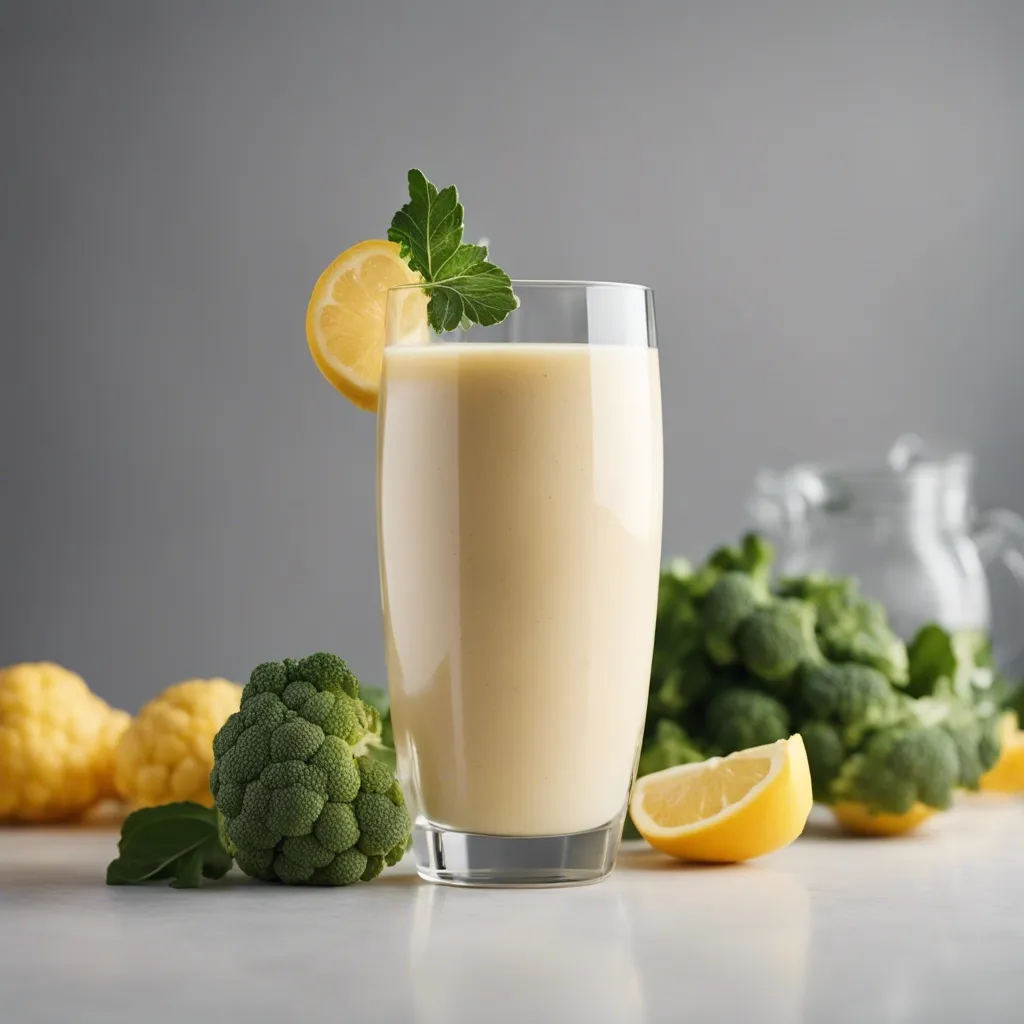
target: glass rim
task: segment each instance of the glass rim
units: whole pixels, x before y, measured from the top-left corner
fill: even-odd
[[[523,279],[510,279],[513,289],[518,288],[582,289],[595,288],[613,288],[637,291],[650,294],[654,291],[651,287],[634,283],[595,280]],[[423,281],[392,286],[387,289],[388,293],[413,289],[421,289],[430,284]]]

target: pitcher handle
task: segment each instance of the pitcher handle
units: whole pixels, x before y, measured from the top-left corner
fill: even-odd
[[[1007,569],[1020,591],[1024,595],[1024,517],[1008,509],[994,508],[979,513],[975,518],[972,533],[982,563],[986,570],[996,563],[1000,563]],[[1024,654],[1024,640],[1018,640],[1005,661],[1007,665],[1015,666]]]

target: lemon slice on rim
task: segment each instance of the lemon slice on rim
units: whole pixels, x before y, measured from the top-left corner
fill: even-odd
[[[674,767],[637,779],[630,801],[630,814],[639,832],[653,847],[681,859],[715,862],[737,862],[768,854],[784,847],[801,835],[812,805],[811,782],[806,753],[799,733],[786,740],[694,764]]]
[[[330,383],[358,407],[368,411],[376,411],[382,370],[387,296],[389,288],[421,282],[422,276],[411,269],[401,257],[398,244],[381,239],[359,242],[336,257],[320,276],[312,292],[306,314],[306,335],[310,351],[317,366]],[[398,306],[401,322],[396,329],[401,337],[425,331],[427,298],[420,289],[409,289]]]

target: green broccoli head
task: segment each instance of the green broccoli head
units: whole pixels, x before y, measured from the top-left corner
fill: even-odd
[[[936,695],[907,700],[908,717],[922,726],[938,728],[947,734],[955,748],[959,764],[957,786],[969,789],[977,789],[982,775],[995,764],[1001,751],[1000,715],[996,712],[981,715],[977,706],[970,699],[957,696],[946,679],[938,686]]]
[[[854,662],[872,667],[881,672],[896,686],[905,686],[908,680],[908,658],[905,643],[890,629],[884,607],[876,602],[859,599],[850,606],[833,608],[823,621],[819,621],[818,635],[821,648],[827,659],[838,662]]]
[[[730,687],[721,690],[712,697],[705,714],[704,734],[710,747],[719,753],[724,754],[774,742],[790,735],[789,712],[779,701],[770,695],[746,687]]]
[[[690,598],[695,601],[701,600],[711,589],[721,575],[722,569],[708,562],[694,571],[687,584]]]
[[[656,724],[653,735],[645,747],[639,761],[638,776],[647,775],[670,767],[704,760],[704,754],[698,749],[685,731],[676,723],[668,719],[661,719]]]
[[[700,649],[699,614],[690,592],[687,579],[678,577],[668,571],[663,571],[660,578],[658,607],[655,630],[654,661],[652,667],[653,675],[660,678],[667,674],[679,661]]]
[[[937,726],[907,725],[877,732],[870,736],[860,751],[849,758],[833,783],[832,794],[836,800],[851,800],[865,804],[872,813],[906,814],[917,801],[939,810],[949,807],[960,776],[960,765],[956,745],[947,731]]]
[[[812,721],[804,724],[800,731],[806,750],[812,781],[813,796],[816,801],[826,803],[831,802],[831,792],[832,784],[839,774],[847,755],[846,748],[838,730],[833,725],[820,721]]]
[[[411,824],[397,780],[389,765],[358,753],[381,732],[380,712],[360,700],[358,682],[343,660],[331,654],[318,654],[299,660],[259,665],[243,692],[240,710],[230,717],[214,739],[214,766],[209,781],[232,853],[242,870],[251,876],[293,884],[343,885],[377,876],[386,864],[397,863],[408,847]]]
[[[965,708],[962,713],[952,715],[940,725],[952,739],[956,747],[959,764],[958,786],[975,791],[979,787],[981,776],[997,762],[1001,748],[1001,741],[998,718],[979,718]]]
[[[738,658],[734,642],[735,635],[741,623],[754,611],[769,600],[766,582],[740,571],[727,571],[721,575],[704,599],[701,610],[701,622],[705,650],[714,662],[721,665],[734,664]]]
[[[662,570],[659,578],[658,607],[657,613],[659,623],[663,623],[667,626],[696,622],[696,612],[693,608],[690,586],[690,576],[679,574],[667,568]]]
[[[770,579],[775,552],[772,543],[764,536],[755,532],[750,532],[743,537],[741,543],[741,566],[742,570],[767,584]]]
[[[860,663],[878,669],[895,685],[904,686],[908,676],[906,647],[889,626],[886,611],[880,603],[860,596],[855,578],[834,578],[818,572],[807,576],[783,579],[777,587],[779,595],[805,601],[815,608],[817,638],[823,654],[831,661]]]
[[[707,567],[720,573],[729,572],[739,572],[752,577],[766,588],[770,579],[774,553],[774,548],[770,541],[762,535],[751,532],[742,537],[739,547],[723,546],[715,549],[708,558]]]
[[[800,702],[808,717],[831,723],[841,729],[845,744],[855,748],[867,732],[896,723],[904,713],[899,696],[883,673],[865,665],[850,663],[832,664],[805,664],[800,671],[799,690]]]
[[[797,669],[803,664],[821,662],[821,656],[814,635],[814,611],[811,605],[793,599],[779,599],[766,607],[757,609],[742,622],[736,633],[736,646],[741,660],[746,669],[761,680],[774,684],[781,694],[789,690],[789,683]]]
[[[691,656],[670,668],[662,675],[653,672],[648,709],[650,714],[656,717],[666,716],[679,717],[702,700],[712,686],[714,679],[711,671],[704,659]]]
[[[941,727],[952,739],[956,749],[959,767],[957,786],[973,790],[978,788],[980,779],[985,770],[981,764],[980,749],[981,728],[977,720],[956,725],[949,722],[944,723]]]
[[[815,606],[820,624],[829,624],[847,608],[858,599],[856,580],[850,577],[832,577],[822,573],[812,573],[801,577],[790,577],[780,580],[776,589],[780,596],[807,601]]]

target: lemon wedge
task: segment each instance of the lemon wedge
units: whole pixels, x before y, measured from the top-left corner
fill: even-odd
[[[306,315],[306,335],[311,354],[322,374],[346,397],[362,410],[376,411],[381,380],[388,289],[422,281],[421,275],[411,269],[401,257],[398,244],[382,240],[369,240],[358,243],[336,257],[320,276],[311,294]],[[398,309],[402,323],[395,326],[400,337],[426,324],[426,297],[420,289],[410,289]]]
[[[830,808],[842,827],[851,833],[867,836],[892,836],[904,834],[915,829],[938,812],[920,802],[915,803],[908,811],[900,814],[890,813],[872,813],[865,805],[855,802],[840,802]]]
[[[694,764],[674,767],[637,779],[630,802],[630,814],[639,832],[653,847],[680,859],[714,862],[741,862],[784,848],[802,833],[812,806],[811,781],[805,749],[798,733],[786,740]]]

